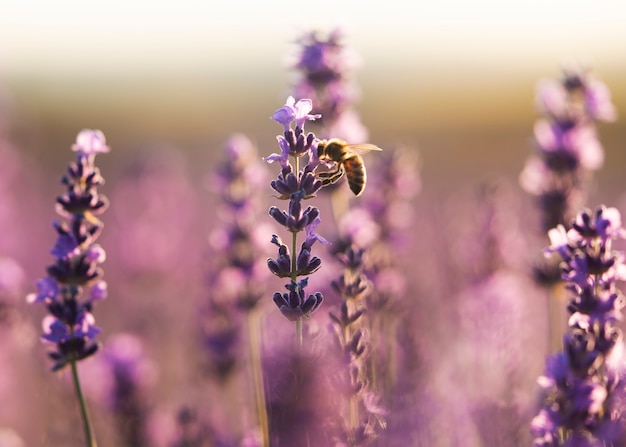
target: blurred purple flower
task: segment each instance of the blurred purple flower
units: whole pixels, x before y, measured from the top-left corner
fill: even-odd
[[[534,136],[536,153],[530,156],[520,176],[520,184],[529,193],[537,198],[543,220],[543,227],[546,232],[559,224],[565,225],[573,215],[583,204],[589,179],[592,173],[602,167],[604,160],[604,152],[598,137],[595,121],[613,121],[616,116],[615,108],[610,99],[610,94],[606,85],[594,78],[588,69],[565,69],[560,80],[543,80],[538,83],[536,100],[539,110],[545,117],[537,121],[534,128]]]
[[[616,285],[622,271],[623,255],[612,250],[612,241],[625,237],[619,212],[614,208],[600,206],[593,213],[586,209],[579,211],[568,232],[562,226],[551,232],[552,252],[558,253],[561,260],[561,274],[572,296],[568,309],[571,315],[568,324],[569,328],[563,339],[563,351],[557,353],[548,359],[545,374],[538,381],[544,392],[544,407],[533,421],[532,430],[535,437],[535,445],[578,445],[585,440],[591,445],[611,444],[617,439],[622,439],[626,432],[619,398],[615,399],[626,385],[626,375],[623,336],[618,324],[622,319],[621,311],[625,305],[624,297]],[[565,444],[550,443],[555,439],[565,439]]]
[[[219,219],[209,237],[210,247],[210,265],[207,271],[207,299],[200,315],[201,337],[207,353],[209,368],[222,380],[228,379],[242,361],[241,343],[246,320],[255,309],[266,292],[264,285],[269,274],[265,266],[264,256],[269,253],[264,240],[268,228],[257,221],[260,196],[260,185],[266,182],[267,168],[258,155],[257,149],[244,134],[237,134],[229,138],[225,146],[226,157],[213,172],[208,182],[210,189],[218,195]]]
[[[351,78],[351,73],[358,64],[356,56],[343,44],[343,32],[339,29],[335,29],[322,38],[321,33],[314,31],[305,34],[296,42],[299,46],[298,52],[293,57],[292,66],[300,75],[293,88],[294,96],[309,98],[321,116],[323,138],[337,137],[349,141],[361,142],[367,140],[367,130],[361,123],[358,116],[353,109],[353,104],[359,96],[354,82]]]
[[[101,355],[95,357],[84,364],[85,379],[84,383],[85,391],[91,398],[110,411],[114,419],[117,432],[123,445],[132,446],[148,445],[148,425],[152,394],[158,378],[158,372],[156,364],[149,356],[143,340],[136,335],[131,333],[122,332],[113,335],[106,340],[105,346],[101,351]]]

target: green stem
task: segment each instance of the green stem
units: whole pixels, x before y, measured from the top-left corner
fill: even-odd
[[[295,321],[296,341],[296,345],[299,352],[301,352],[303,345],[303,324],[302,319],[299,319]]]
[[[348,417],[349,427],[353,432],[358,426],[358,401],[356,395],[352,394],[349,399],[349,413]],[[351,324],[344,327],[343,335],[344,339],[344,346],[347,346],[350,342],[352,337],[352,333]],[[348,306],[348,314],[351,315],[353,311],[353,303],[350,299],[346,299],[346,303]]]
[[[73,360],[71,363],[71,367],[74,385],[80,408],[85,434],[87,447],[97,447],[97,443],[92,429],[88,412],[86,405],[84,396],[82,391],[78,374],[77,361]]]
[[[297,233],[293,231],[292,236],[291,264],[291,280],[295,283],[297,283],[297,248]],[[303,328],[302,319],[295,320],[296,344],[299,353],[301,352],[303,344]],[[299,157],[295,156],[294,159],[294,169],[297,176],[299,176]]]
[[[269,434],[269,425],[266,404],[264,383],[261,359],[261,343],[259,326],[256,315],[249,311],[247,321],[248,325],[249,345],[249,350],[254,388],[256,410],[259,426],[261,433],[261,447],[270,447]]]

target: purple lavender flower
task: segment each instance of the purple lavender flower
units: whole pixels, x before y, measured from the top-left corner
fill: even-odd
[[[588,70],[564,70],[561,81],[547,80],[539,82],[537,90],[537,108],[546,116],[535,123],[534,134],[536,153],[529,157],[520,176],[520,183],[526,191],[537,197],[543,217],[544,230],[547,231],[559,224],[566,224],[572,216],[573,211],[581,207],[585,197],[585,188],[591,174],[602,166],[604,156],[595,125],[596,121],[615,121],[616,111],[611,101],[608,89],[602,82],[594,78]]]
[[[105,252],[96,242],[104,226],[96,216],[103,212],[108,206],[108,200],[97,191],[104,181],[94,163],[96,153],[109,151],[104,142],[104,137],[100,131],[83,130],[78,134],[77,141],[73,148],[77,153],[77,160],[69,166],[67,174],[62,178],[62,182],[67,188],[67,192],[57,198],[57,213],[69,220],[63,222],[55,221],[53,225],[57,233],[57,240],[51,251],[56,261],[47,268],[48,276],[37,281],[38,293],[28,295],[28,302],[43,302],[51,313],[44,321],[43,339],[56,345],[56,350],[48,354],[54,361],[53,370],[58,370],[73,362],[93,355],[99,349],[94,337],[100,332],[92,313],[94,300],[104,298],[107,284],[102,280],[103,272],[99,265],[106,259]],[[84,296],[86,289],[96,289],[97,293]]]
[[[357,59],[343,43],[343,32],[339,29],[335,29],[326,36],[322,37],[319,32],[314,31],[305,34],[298,40],[299,50],[292,65],[299,74],[299,78],[294,87],[295,96],[310,98],[316,106],[316,110],[323,117],[321,121],[323,128],[322,133],[324,138],[337,137],[345,140],[358,142],[367,140],[367,130],[361,123],[353,107],[359,95],[351,73],[358,63]]]
[[[544,391],[544,406],[531,424],[536,446],[576,445],[586,439],[587,445],[621,445],[626,434],[620,402],[625,390],[624,348],[622,331],[618,326],[622,319],[622,310],[626,302],[621,292],[616,286],[616,282],[626,278],[622,253],[612,250],[612,241],[626,237],[619,212],[614,208],[600,206],[594,212],[584,209],[579,212],[567,232],[561,227],[551,232],[551,246],[545,251],[549,254],[557,253],[561,259],[561,276],[572,296],[568,308],[570,314],[569,327],[563,339],[563,349],[548,359],[545,374],[538,381]]]
[[[94,301],[106,297],[106,287],[100,265],[105,259],[105,252],[96,242],[103,228],[102,222],[96,217],[108,207],[108,200],[98,193],[98,188],[105,182],[95,164],[95,155],[108,151],[102,132],[86,129],[79,133],[73,149],[77,154],[76,162],[71,163],[61,181],[68,191],[56,199],[56,212],[68,220],[52,224],[57,232],[57,241],[51,251],[56,261],[47,268],[48,276],[37,282],[38,292],[30,294],[26,299],[30,302],[41,302],[46,305],[49,313],[44,319],[42,340],[56,346],[48,355],[54,361],[53,372],[70,365],[83,421],[87,443],[91,447],[96,446],[78,376],[76,363],[94,354],[100,348],[95,339],[100,330],[95,324],[95,319],[92,313]],[[88,289],[96,289],[94,293],[86,294]]]
[[[109,338],[100,355],[85,364],[86,379],[84,383],[86,393],[110,410],[115,419],[117,430],[124,445],[133,446],[147,445],[147,431],[149,396],[155,384],[157,376],[156,366],[148,356],[142,340],[138,336],[128,333],[118,333]]]
[[[324,297],[318,292],[307,296],[304,290],[307,284],[307,279],[298,280],[299,277],[310,275],[319,269],[322,260],[312,255],[312,247],[316,241],[327,242],[324,238],[318,235],[315,231],[320,222],[320,214],[318,208],[311,206],[303,207],[303,201],[315,196],[322,186],[322,182],[314,176],[317,165],[317,139],[313,133],[304,134],[304,125],[307,120],[317,119],[320,115],[311,115],[312,105],[310,99],[302,99],[296,102],[293,97],[289,97],[285,105],[276,111],[272,118],[284,127],[284,135],[277,137],[282,153],[270,155],[264,159],[270,163],[278,161],[282,168],[277,178],[270,184],[278,194],[279,199],[289,201],[287,211],[273,205],[268,212],[278,224],[284,227],[292,236],[290,249],[276,234],[272,238],[272,243],[278,247],[278,256],[267,260],[269,270],[277,276],[292,279],[286,286],[288,293],[274,293],[274,302],[285,317],[300,324],[302,319],[309,318],[321,304]],[[297,234],[304,231],[306,238],[298,252]],[[300,171],[300,157],[308,156],[308,164]],[[294,157],[294,166],[290,162],[289,157]]]
[[[210,181],[210,189],[219,194],[221,223],[209,237],[212,252],[211,263],[207,280],[210,292],[206,305],[201,315],[203,343],[208,352],[212,369],[222,379],[226,379],[240,362],[241,327],[248,313],[256,308],[265,291],[262,285],[269,274],[260,255],[266,251],[261,240],[267,229],[256,222],[257,193],[266,176],[265,165],[258,159],[257,150],[245,135],[233,135],[226,144],[226,158],[213,174]]]
[[[365,298],[371,290],[370,282],[363,272],[363,260],[364,250],[349,244],[343,252],[335,254],[344,267],[341,275],[332,282],[332,286],[342,299],[339,314],[329,313],[337,338],[337,343],[343,363],[343,375],[338,374],[335,383],[338,391],[337,395],[346,398],[347,406],[340,401],[336,403],[340,407],[344,406],[348,409],[341,415],[342,422],[334,421],[330,424],[338,445],[362,446],[374,440],[386,426],[385,417],[389,413],[378,404],[379,396],[372,387],[368,359],[372,349],[372,345],[365,321]]]

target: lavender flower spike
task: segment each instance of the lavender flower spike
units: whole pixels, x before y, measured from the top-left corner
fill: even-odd
[[[626,441],[626,420],[621,403],[625,396],[626,374],[623,335],[619,327],[625,302],[623,294],[615,285],[626,278],[623,254],[612,250],[612,241],[626,236],[617,209],[600,206],[594,212],[584,209],[577,214],[568,232],[561,226],[550,232],[551,246],[546,250],[547,254],[557,253],[561,259],[561,276],[572,296],[568,306],[570,315],[567,332],[563,338],[563,350],[548,359],[545,374],[538,380],[545,394],[543,407],[531,423],[536,446],[604,445],[623,445]]]
[[[81,409],[88,445],[92,447],[96,445],[91,429],[78,378],[76,363],[96,353],[100,345],[95,339],[100,332],[92,313],[94,302],[106,297],[107,288],[100,265],[107,258],[104,249],[96,243],[104,225],[96,217],[108,207],[108,200],[97,191],[104,181],[94,163],[96,154],[110,151],[101,131],[85,129],[79,133],[76,142],[72,148],[77,154],[76,161],[70,164],[61,182],[68,190],[56,200],[56,212],[67,220],[54,222],[53,226],[57,233],[57,241],[50,251],[56,260],[46,268],[48,275],[36,282],[38,292],[29,295],[26,300],[31,303],[40,302],[45,304],[49,313],[44,319],[42,340],[55,346],[48,355],[54,362],[52,370],[56,371],[71,365],[77,396]]]
[[[265,159],[269,164],[278,160],[282,168],[276,179],[271,182],[271,186],[277,194],[277,199],[289,201],[286,210],[273,205],[269,211],[271,217],[291,234],[290,246],[283,243],[277,235],[273,235],[272,243],[278,247],[278,256],[267,260],[269,270],[278,277],[291,279],[286,286],[288,293],[274,293],[274,302],[286,318],[296,322],[298,345],[301,346],[301,321],[311,316],[314,311],[318,309],[323,300],[322,294],[318,292],[307,296],[304,290],[308,280],[298,278],[309,275],[320,269],[321,261],[318,257],[312,256],[311,250],[315,241],[328,242],[314,231],[321,221],[318,208],[311,206],[304,206],[303,201],[313,198],[322,186],[322,182],[314,175],[318,165],[317,154],[317,146],[319,141],[313,133],[304,134],[305,121],[317,119],[321,115],[311,115],[312,101],[308,99],[300,99],[297,103],[293,97],[289,97],[284,106],[277,110],[271,118],[283,126],[284,134],[277,137],[281,153],[271,155]],[[298,250],[297,236],[301,231],[305,233],[305,239]],[[308,155],[308,163],[300,170],[300,157]],[[293,166],[289,158],[293,156]]]

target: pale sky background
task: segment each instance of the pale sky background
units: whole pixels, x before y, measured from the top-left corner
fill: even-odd
[[[299,50],[294,40],[310,30],[328,31],[340,26],[346,33],[345,44],[363,61],[355,76],[362,95],[356,106],[375,143],[400,141],[419,145],[432,173],[438,163],[445,168],[451,158],[470,152],[467,133],[476,133],[476,148],[495,167],[512,162],[516,171],[529,150],[529,140],[536,111],[533,104],[535,83],[542,78],[559,76],[561,66],[570,62],[587,64],[610,88],[620,117],[626,113],[626,0],[498,0],[373,1],[317,0],[305,1],[213,0],[108,0],[99,2],[84,0],[0,0],[0,79],[13,93],[22,125],[37,129],[45,145],[34,140],[28,146],[44,155],[49,148],[64,148],[82,127],[101,128],[116,146],[146,139],[170,141],[183,146],[204,147],[207,139],[218,143],[232,132],[245,132],[261,142],[274,142],[276,129],[268,117],[289,95],[293,71],[286,61]],[[610,135],[611,129],[621,125],[622,119],[604,132],[608,149],[624,154],[621,134]]]
[[[625,67],[626,49],[626,2],[622,0],[577,1],[553,0],[498,1],[490,0],[442,0],[429,2],[400,0],[368,1],[317,0],[313,1],[250,1],[243,0],[209,1],[108,0],[104,2],[70,0],[46,1],[2,0],[0,4],[0,72],[3,76],[106,73],[118,73],[157,70],[168,72],[205,69],[210,66],[217,70],[239,65],[275,64],[278,57],[289,53],[292,40],[305,29],[346,27],[352,45],[364,59],[377,61],[391,68],[419,64],[438,63],[443,67],[466,63],[478,65],[484,63],[522,69],[531,61],[548,63],[569,58],[583,59],[596,65]]]

